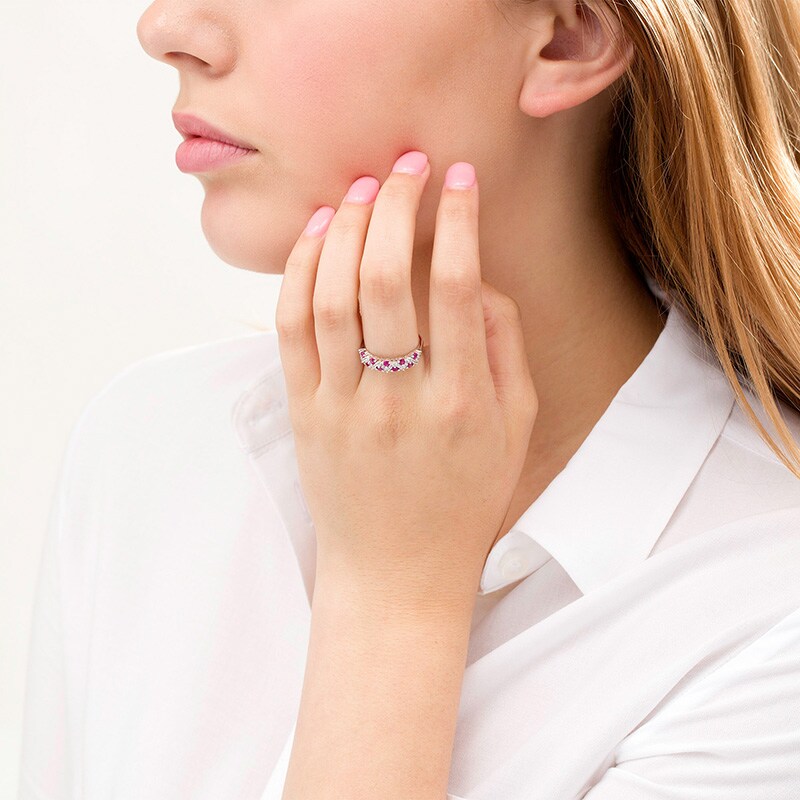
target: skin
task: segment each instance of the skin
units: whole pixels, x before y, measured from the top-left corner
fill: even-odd
[[[258,148],[260,154],[231,168],[197,175],[206,189],[202,228],[215,251],[234,267],[285,274],[276,318],[295,428],[298,459],[318,538],[317,572],[306,674],[283,800],[342,797],[443,798],[446,792],[476,584],[486,553],[557,474],[652,347],[662,328],[655,301],[630,271],[598,186],[610,107],[609,88],[627,67],[633,51],[615,54],[596,19],[569,0],[542,0],[528,5],[490,0],[268,0],[253,2],[157,0],[142,16],[137,31],[146,52],[179,68],[182,84],[175,110],[190,110]],[[383,376],[341,358],[360,344],[356,294],[360,283],[365,344],[376,353],[407,353],[420,333],[431,348],[431,360],[398,376]],[[379,302],[376,266],[399,265],[411,288],[394,303]],[[385,182],[373,208],[341,202],[351,182],[366,174]],[[469,190],[442,190],[445,170],[459,160],[475,165],[480,187]],[[387,175],[396,159],[410,149],[427,153],[431,165],[422,177]],[[325,204],[339,210],[323,241],[300,235],[314,211]],[[349,498],[379,495],[388,485],[412,501],[390,514]],[[318,309],[338,299],[347,312],[336,324],[314,330]],[[443,292],[442,278],[460,283],[459,292]],[[366,240],[364,263],[352,256]]]
[[[612,85],[628,66],[631,52],[618,59],[596,23],[567,0],[542,0],[529,4],[495,0],[155,0],[141,16],[136,31],[145,52],[180,71],[180,91],[173,110],[192,111],[261,151],[245,164],[197,175],[205,190],[201,223],[210,246],[226,263],[245,269],[279,275],[302,228],[320,205],[338,206],[352,181],[369,174],[384,182],[399,155],[419,149],[431,159],[431,175],[419,206],[411,279],[418,329],[427,343],[430,262],[439,195],[447,167],[462,159],[475,165],[481,187],[481,271],[485,280],[517,301],[522,313],[526,349],[539,400],[539,412],[518,486],[498,538],[505,534],[572,456],[622,385],[650,351],[662,327],[652,296],[633,275],[609,218],[608,202],[597,189]]]

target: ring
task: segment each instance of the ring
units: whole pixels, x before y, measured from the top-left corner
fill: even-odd
[[[378,356],[370,352],[366,347],[362,347],[358,350],[361,363],[370,369],[383,372],[393,372],[405,370],[414,366],[418,361],[422,355],[423,341],[421,335],[419,335],[419,343],[417,348],[402,356],[394,358],[389,358]]]

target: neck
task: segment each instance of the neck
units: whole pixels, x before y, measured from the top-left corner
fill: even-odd
[[[505,534],[573,456],[619,390],[646,357],[663,328],[657,301],[632,269],[614,232],[597,214],[549,214],[545,211],[527,222],[510,225],[519,234],[509,235],[508,220],[481,219],[482,277],[500,291],[513,297],[521,308],[528,359],[539,401],[539,409],[521,478],[505,520],[495,541]],[[420,332],[428,343],[429,252],[416,255],[411,277]],[[588,220],[576,236],[574,218]],[[484,229],[493,232],[490,242],[484,235]]]

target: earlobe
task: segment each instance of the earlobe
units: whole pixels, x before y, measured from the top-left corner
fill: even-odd
[[[624,31],[613,28],[609,30],[589,5],[571,0],[570,9],[578,9],[567,16],[558,12],[556,2],[548,27],[552,32],[551,38],[534,54],[523,83],[520,96],[520,109],[532,117],[546,117],[556,112],[577,106],[603,91],[626,72],[634,56],[633,43],[623,35]],[[621,37],[621,53],[615,46],[614,36]]]

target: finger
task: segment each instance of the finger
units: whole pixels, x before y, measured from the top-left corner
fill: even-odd
[[[466,162],[457,162],[448,169],[437,214],[431,265],[429,322],[430,328],[430,370],[433,385],[443,391],[452,386],[475,386],[492,379],[488,364],[482,295],[478,229],[479,199],[474,167]]]
[[[278,337],[280,355],[288,394],[299,397],[309,397],[316,392],[320,379],[320,366],[317,348],[312,303],[317,262],[324,242],[325,234],[336,210],[329,206],[323,206],[316,211],[295,244],[286,263],[275,313],[275,326]]]
[[[362,330],[358,307],[359,272],[363,250],[375,198],[380,188],[379,180],[370,176],[363,176],[352,183],[329,227],[319,259],[313,299],[313,307],[322,381],[339,396],[353,396],[364,369],[357,352],[362,340]]]
[[[482,286],[488,360],[498,401],[507,411],[528,412],[537,404],[533,378],[524,339],[524,333],[519,305],[511,298],[503,294],[483,280]]]
[[[430,173],[430,166],[426,155],[417,151],[409,151],[398,159],[376,198],[364,247],[359,278],[361,302],[361,316],[364,344],[372,353],[387,358],[406,355],[419,345],[418,321],[411,288],[411,270],[417,217],[421,196]],[[383,379],[373,370],[363,369],[361,380]],[[416,364],[417,371],[423,364]]]

